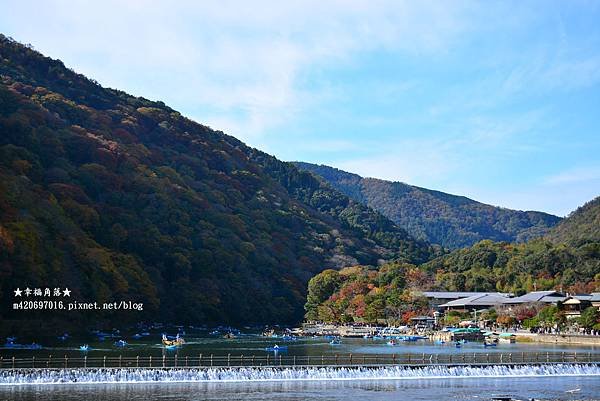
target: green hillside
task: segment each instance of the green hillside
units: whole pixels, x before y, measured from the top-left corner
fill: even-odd
[[[339,271],[325,270],[309,281],[307,302],[305,306],[307,318],[335,322],[364,321],[373,322],[383,318],[405,324],[415,315],[428,313],[429,305],[418,293],[428,290],[452,291],[505,292],[520,295],[527,292],[545,290],[556,290],[572,293],[600,292],[600,274],[599,197],[578,209],[548,233],[548,238],[541,238],[518,244],[485,240],[467,248],[455,250],[418,266],[399,262],[388,263],[376,269],[364,266],[356,266]]]
[[[339,268],[360,263],[373,265],[397,258],[414,264],[426,261],[437,251],[424,242],[416,240],[385,217],[324,184],[311,175],[248,146],[234,138],[187,119],[163,104],[107,88],[0,34],[0,277],[1,319],[55,317],[73,319],[74,314],[19,313],[8,310],[16,287],[71,287],[74,299],[87,302],[123,300],[144,301],[144,312],[118,313],[118,319],[240,323],[295,322],[302,318],[306,284],[310,277],[326,268]],[[87,319],[114,318],[115,314],[81,314]]]
[[[299,168],[314,173],[334,187],[353,199],[379,211],[415,237],[453,249],[472,245],[481,240],[488,239],[495,241],[522,242],[541,236],[560,221],[559,217],[537,211],[519,211],[496,207],[478,202],[462,196],[458,196],[401,183],[363,177],[327,166],[298,162],[294,162]]]
[[[579,208],[570,214],[567,218],[562,221],[548,233],[547,237],[552,241],[558,243],[565,243],[574,245],[578,245],[590,242],[600,242],[600,197],[598,197]]]
[[[422,291],[457,291],[508,292],[518,295],[531,291],[550,290],[560,290],[571,293],[587,293],[600,291],[600,242],[589,242],[580,246],[556,245],[543,239],[536,239],[523,244],[511,244],[486,240],[467,248],[456,250],[419,266],[403,263],[388,263],[377,269],[360,266],[345,269],[341,271],[327,270],[311,278],[306,309],[306,318],[340,322],[367,320],[372,323],[382,318],[391,319],[403,324],[409,323],[410,317],[429,312],[428,302],[418,294]]]

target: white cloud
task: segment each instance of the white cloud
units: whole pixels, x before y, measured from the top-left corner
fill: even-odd
[[[558,19],[556,37],[539,41],[522,32],[534,32],[547,14],[537,5],[460,1],[447,2],[386,0],[322,1],[223,1],[217,2],[177,1],[130,1],[4,0],[0,24],[5,32],[20,41],[33,43],[36,48],[108,86],[162,101],[195,119],[270,152],[273,143],[265,134],[278,131],[279,144],[290,138],[289,148],[316,153],[327,148],[331,153],[347,151],[351,155],[335,166],[365,175],[441,188],[459,188],[457,177],[469,177],[472,171],[493,167],[494,160],[511,154],[532,155],[544,147],[543,131],[554,123],[552,111],[537,103],[510,104],[517,98],[545,95],[593,86],[600,82],[600,62],[597,38],[578,38],[576,44],[569,35],[571,28]],[[328,75],[338,67],[353,68],[378,51],[421,63],[426,69],[437,64],[451,67],[438,82],[428,83],[429,73],[403,78],[399,72],[394,82],[370,80],[358,90],[381,103],[377,107],[392,109],[396,98],[403,98],[407,104],[429,90],[421,110],[383,112],[357,118],[344,108],[329,110],[353,95],[360,83],[351,82],[338,87],[328,81]],[[309,113],[334,121],[341,118],[362,123],[352,140],[340,139],[344,132],[310,141],[299,139],[305,129],[293,123]],[[592,172],[573,170],[546,179],[546,185],[586,180]],[[527,46],[505,43],[506,48],[495,44],[508,38],[528,41]],[[423,127],[421,132],[401,132],[408,118],[413,129]],[[368,127],[387,127],[386,136]],[[357,136],[377,136],[377,140],[366,140]],[[324,79],[308,83],[315,75]],[[294,129],[294,139],[287,129]]]
[[[194,110],[192,116],[211,125],[221,124],[233,134],[247,140],[258,139],[270,128],[290,119],[319,99],[303,92],[302,84],[303,74],[310,69],[319,69],[369,50],[380,48],[416,53],[443,52],[450,42],[465,29],[462,16],[470,7],[466,1],[453,3],[398,1],[305,1],[299,2],[245,1],[206,2],[90,1],[74,2],[59,0],[42,2],[18,0],[3,8],[11,10],[12,32],[17,40],[28,42],[106,85],[127,90],[139,95],[164,100],[178,109]]]
[[[401,181],[423,186],[447,186],[458,175],[468,176],[470,171],[478,171],[483,168],[488,169],[495,163],[501,163],[504,159],[518,155],[526,156],[539,151],[545,145],[539,140],[540,128],[546,124],[544,110],[530,110],[514,115],[493,116],[476,114],[467,118],[446,118],[445,123],[439,125],[428,135],[420,137],[409,133],[398,133],[397,138],[389,141],[381,141],[373,140],[370,146],[369,156],[348,159],[337,163],[339,167],[366,176],[395,181]]]
[[[336,167],[367,177],[371,177],[394,181],[400,181],[414,184],[427,185],[432,185],[458,169],[462,164],[457,153],[453,151],[455,143],[438,139],[427,139],[416,139],[399,140],[384,147],[375,145],[371,156],[337,162]]]
[[[596,182],[596,189],[600,194],[600,164],[595,166],[574,167],[565,170],[559,173],[545,178],[544,183],[551,186],[564,184],[586,182]]]

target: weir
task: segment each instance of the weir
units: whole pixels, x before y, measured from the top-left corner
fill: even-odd
[[[403,380],[428,379],[504,378],[558,376],[600,376],[600,364],[555,364],[521,365],[469,366],[410,366],[348,367],[344,366],[332,367],[263,367],[177,368],[88,368],[46,369],[42,368],[30,369],[5,369],[0,372],[0,386],[68,384],[130,383],[219,382],[285,381],[350,380]]]
[[[351,354],[310,356],[270,355],[253,356],[231,355],[166,356],[106,357],[58,358],[50,356],[43,358],[0,358],[0,385],[111,383],[186,382],[274,381],[295,380],[381,380],[492,377],[569,376],[600,376],[600,353],[497,353],[355,355]]]

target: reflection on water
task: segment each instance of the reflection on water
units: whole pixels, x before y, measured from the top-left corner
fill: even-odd
[[[321,381],[301,382],[295,381],[232,383],[182,383],[77,385],[33,386],[13,386],[0,388],[0,399],[31,401],[66,401],[83,400],[94,401],[123,400],[129,401],[156,400],[175,401],[226,400],[230,401],[245,400],[269,401],[276,400],[298,401],[349,400],[409,400],[413,401],[430,400],[488,400],[496,396],[508,396],[517,399],[564,400],[600,400],[600,378],[584,377],[486,378],[459,380],[451,379],[399,381],[390,380],[376,381],[351,381],[335,382]]]

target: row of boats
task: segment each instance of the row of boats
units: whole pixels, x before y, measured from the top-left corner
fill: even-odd
[[[166,349],[174,349],[181,346],[185,344],[185,340],[177,334],[175,337],[168,336],[164,333],[162,336],[162,343]],[[121,348],[124,348],[130,344],[126,341],[121,339],[113,343],[114,346]],[[91,349],[88,344],[84,344],[78,348],[82,351],[90,351]],[[133,338],[138,339],[142,337],[131,336]]]
[[[34,342],[30,344],[21,344],[16,342],[17,337],[7,337],[3,347],[10,349],[17,349],[38,350],[43,348],[41,345]],[[162,343],[166,349],[174,349],[185,344],[185,340],[178,334],[175,336],[169,336],[165,334],[162,335]],[[113,343],[114,347],[123,348],[130,344],[122,338]],[[96,334],[99,341],[103,341],[106,337],[116,337],[116,335],[107,333],[97,332]],[[92,349],[89,344],[84,344],[79,346],[79,350],[86,352]],[[151,334],[149,333],[139,333],[132,336],[133,339],[140,339]],[[57,337],[61,341],[66,341],[69,337],[69,333],[65,333]]]
[[[16,337],[8,337],[4,345],[4,348],[15,349],[22,349],[35,350],[42,349],[41,345],[34,342],[30,344],[21,344],[16,342]]]
[[[453,345],[457,348],[461,348],[464,344],[468,343],[468,341],[464,339],[459,340],[450,342],[447,342],[443,340],[437,340],[433,342],[437,345],[444,345],[449,344]],[[497,346],[497,342],[485,340],[482,345],[487,348],[488,347],[493,347]]]

